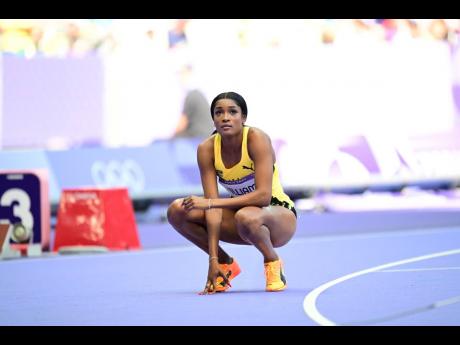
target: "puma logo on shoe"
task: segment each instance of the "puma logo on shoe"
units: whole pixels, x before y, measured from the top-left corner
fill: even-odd
[[[226,275],[227,279],[228,278],[231,276],[232,272],[233,271],[229,270]],[[224,281],[220,282],[221,287],[222,286],[225,286],[226,285],[225,281]]]

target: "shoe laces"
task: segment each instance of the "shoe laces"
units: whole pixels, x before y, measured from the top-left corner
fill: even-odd
[[[267,282],[271,282],[275,280],[280,280],[280,274],[281,266],[279,262],[277,261],[273,262],[270,262],[265,265],[265,275]]]

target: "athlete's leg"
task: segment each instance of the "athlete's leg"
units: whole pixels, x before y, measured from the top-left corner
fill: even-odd
[[[235,214],[235,220],[237,228],[241,238],[245,239],[256,247],[264,255],[264,262],[271,262],[279,259],[277,254],[274,248],[282,246],[288,242],[294,234],[296,229],[296,218],[293,212],[282,206],[273,206],[271,205],[263,208],[255,207],[245,207],[239,210]]]
[[[183,199],[177,199],[170,204],[167,213],[168,221],[176,231],[207,253],[209,253],[208,246],[208,235],[206,229],[206,225],[205,212],[202,210],[194,210],[187,212],[182,206]],[[241,238],[236,227],[234,216],[235,216],[235,212],[227,209],[223,209],[222,218],[222,222],[220,232],[220,240],[234,244],[250,244]],[[227,263],[230,261],[230,257],[219,245],[218,257],[219,256],[218,263]]]

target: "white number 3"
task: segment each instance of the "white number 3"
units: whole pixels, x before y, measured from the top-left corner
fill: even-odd
[[[32,213],[30,212],[30,208],[31,204],[29,195],[22,190],[23,189],[14,188],[6,191],[2,196],[0,200],[0,206],[11,206],[14,201],[19,202],[13,208],[13,214],[21,219],[21,223],[28,229],[33,229],[33,224],[34,222]]]

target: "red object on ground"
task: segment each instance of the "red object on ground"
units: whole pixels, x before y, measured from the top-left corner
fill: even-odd
[[[103,246],[110,250],[118,250],[141,249],[133,207],[127,188],[78,188],[76,189],[64,189],[61,194],[57,217],[57,221],[53,251],[58,251],[60,247],[73,246]]]

